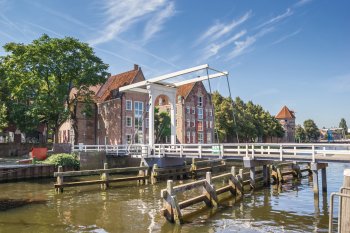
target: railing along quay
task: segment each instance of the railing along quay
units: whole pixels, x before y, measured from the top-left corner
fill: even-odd
[[[202,158],[239,159],[243,157],[260,160],[265,159],[284,161],[283,160],[308,161],[312,162],[319,161],[326,161],[339,162],[350,161],[350,144],[284,144],[250,143],[236,143],[232,144],[154,144],[154,156],[161,157],[191,157]]]

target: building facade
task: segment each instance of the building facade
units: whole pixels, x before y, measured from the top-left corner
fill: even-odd
[[[129,144],[139,143],[144,144],[148,144],[148,111],[149,97],[147,93],[129,92],[119,92],[120,87],[146,80],[140,67],[135,64],[134,69],[117,75],[110,76],[102,86],[92,88],[95,95],[93,98],[96,103],[92,107],[94,114],[90,117],[83,115],[80,110],[77,111],[78,141],[74,142],[74,132],[71,121],[66,122],[59,128],[59,142],[63,142],[104,145]],[[177,92],[176,123],[177,143],[209,143],[213,142],[213,110],[211,105],[210,96],[201,82],[188,84],[178,87]],[[170,105],[166,95],[161,95],[155,98],[155,105],[162,111],[169,111]],[[78,103],[78,109],[83,109],[83,103]]]

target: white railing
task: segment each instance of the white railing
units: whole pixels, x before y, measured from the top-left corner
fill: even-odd
[[[262,158],[264,157],[282,160],[288,158],[308,159],[314,162],[317,159],[321,159],[325,160],[329,159],[346,160],[350,160],[350,144],[281,144],[273,143],[269,144],[265,143],[236,143],[232,144],[154,144],[154,156],[161,157],[167,156],[178,157],[196,157],[200,158],[205,157],[221,158],[236,157]]]
[[[108,154],[112,154],[118,156],[130,155],[133,156],[141,156],[146,157],[150,154],[148,145],[139,144],[127,145],[124,144],[120,145],[88,145],[80,144],[78,145],[74,145],[73,148],[73,152],[88,152],[101,151],[105,151],[107,155]]]

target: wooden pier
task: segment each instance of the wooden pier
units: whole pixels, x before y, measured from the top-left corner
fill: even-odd
[[[104,164],[104,169],[90,170],[77,171],[73,171],[63,172],[62,166],[59,166],[58,171],[54,173],[54,177],[57,177],[57,181],[54,187],[58,193],[63,192],[63,187],[70,187],[90,185],[94,185],[99,184],[103,190],[107,189],[111,183],[123,182],[136,180],[141,181],[146,183],[149,177],[148,174],[148,166],[133,167],[119,168],[114,168],[108,169],[107,163]],[[64,182],[64,177],[74,177],[89,176],[93,175],[99,175],[101,179],[93,180],[89,180],[73,182]],[[129,173],[131,172],[138,172],[138,175],[134,176],[125,177],[119,178],[112,178],[110,175],[120,173]]]
[[[163,207],[162,211],[163,215],[168,221],[173,222],[180,224],[184,223],[183,214],[181,210],[188,207],[198,203],[203,202],[209,207],[219,206],[220,202],[218,196],[221,194],[228,192],[232,195],[243,195],[243,188],[244,184],[243,179],[240,175],[236,175],[236,171],[233,166],[231,172],[212,177],[211,172],[206,172],[206,178],[201,180],[196,181],[186,184],[174,186],[172,180],[168,180],[166,189],[161,190],[161,196],[163,200]],[[201,188],[202,188],[204,194],[179,202],[176,194],[182,193],[186,191]],[[228,178],[228,184],[220,188],[216,189],[213,182],[217,180],[223,180]],[[243,173],[242,168],[239,174]]]

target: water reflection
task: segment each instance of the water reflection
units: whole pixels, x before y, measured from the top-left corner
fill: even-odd
[[[229,198],[223,201],[221,206],[212,209],[204,208],[200,205],[186,209],[190,215],[186,216],[187,224],[181,226],[169,223],[161,215],[162,202],[160,196],[160,190],[166,186],[165,182],[154,185],[137,185],[133,182],[113,186],[106,191],[100,191],[99,187],[94,186],[68,189],[62,194],[56,195],[53,188],[53,180],[48,180],[40,183],[32,182],[6,183],[0,185],[0,198],[25,199],[37,199],[48,200],[44,203],[39,205],[25,205],[19,208],[14,208],[0,213],[0,232],[136,232],[255,232],[328,232],[328,197],[327,193],[314,196],[312,189],[312,182],[305,178],[300,180],[289,181],[281,185],[273,185],[266,189],[262,189],[247,193],[243,198]],[[341,165],[330,165],[328,169],[328,193],[338,190],[342,182]],[[195,191],[178,198],[184,198],[195,195]]]

